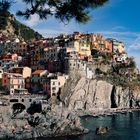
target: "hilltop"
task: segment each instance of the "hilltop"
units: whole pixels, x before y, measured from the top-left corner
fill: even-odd
[[[41,36],[40,34],[29,27],[21,23],[9,12],[4,12],[6,13],[0,13],[0,32],[1,32],[7,36],[9,38],[18,37],[24,40],[25,41],[29,41],[35,39],[40,39],[42,38],[42,34]]]

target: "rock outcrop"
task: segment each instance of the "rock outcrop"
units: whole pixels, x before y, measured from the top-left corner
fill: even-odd
[[[1,108],[0,112],[3,112],[0,117],[1,119],[0,127],[0,139],[24,139],[40,137],[44,136],[45,137],[52,137],[70,135],[76,135],[86,133],[89,131],[85,129],[84,129],[81,124],[80,122],[80,118],[72,112],[65,108],[60,105],[56,105],[52,107],[49,103],[48,103],[44,105],[44,108],[41,113],[28,114],[25,109],[23,112],[22,112],[15,115],[13,119],[12,114],[9,110],[9,106],[5,106]]]
[[[71,74],[71,77],[67,84],[63,87],[61,98],[65,105],[71,110],[88,112],[92,112],[98,110],[104,110],[114,108],[124,108],[139,107],[140,97],[140,92],[139,88],[134,88],[133,90],[128,87],[123,87],[114,85],[104,80],[91,79],[87,79],[85,76],[81,76],[81,77],[74,74]],[[71,84],[76,86],[68,86],[71,85]],[[66,89],[68,89],[67,91],[66,93]]]
[[[96,129],[96,134],[99,135],[103,135],[109,132],[110,130],[110,128],[108,127],[99,127],[97,128]]]

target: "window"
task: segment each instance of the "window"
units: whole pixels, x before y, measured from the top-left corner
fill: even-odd
[[[55,82],[53,82],[53,85],[55,85]]]
[[[32,102],[32,99],[29,99],[29,102]]]
[[[56,87],[52,87],[52,90],[56,90]]]
[[[22,102],[24,102],[24,99],[22,99]]]

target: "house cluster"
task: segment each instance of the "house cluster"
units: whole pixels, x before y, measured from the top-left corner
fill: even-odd
[[[0,34],[0,70],[1,88],[5,89],[6,93],[13,95],[18,94],[40,93],[41,94],[43,93],[51,96],[55,95],[56,96],[61,93],[61,89],[65,84],[69,77],[69,72],[74,69],[80,70],[89,78],[93,78],[93,71],[88,67],[88,63],[92,63],[97,56],[101,53],[106,53],[111,54],[111,60],[120,63],[124,63],[127,59],[127,54],[125,50],[124,43],[115,39],[110,38],[106,39],[100,34],[87,34],[76,32],[72,33],[74,34],[68,35],[62,34],[56,37],[52,38],[48,38],[40,40],[27,42],[21,41],[17,38],[13,39],[9,39]]]

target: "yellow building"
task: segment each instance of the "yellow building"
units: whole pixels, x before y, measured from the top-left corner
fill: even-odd
[[[102,50],[100,51],[105,50],[105,41],[102,35],[100,34],[82,34],[77,32],[75,33],[74,34],[74,44],[73,42],[75,50],[81,55],[89,56],[91,55],[91,51],[94,49],[100,50]]]

